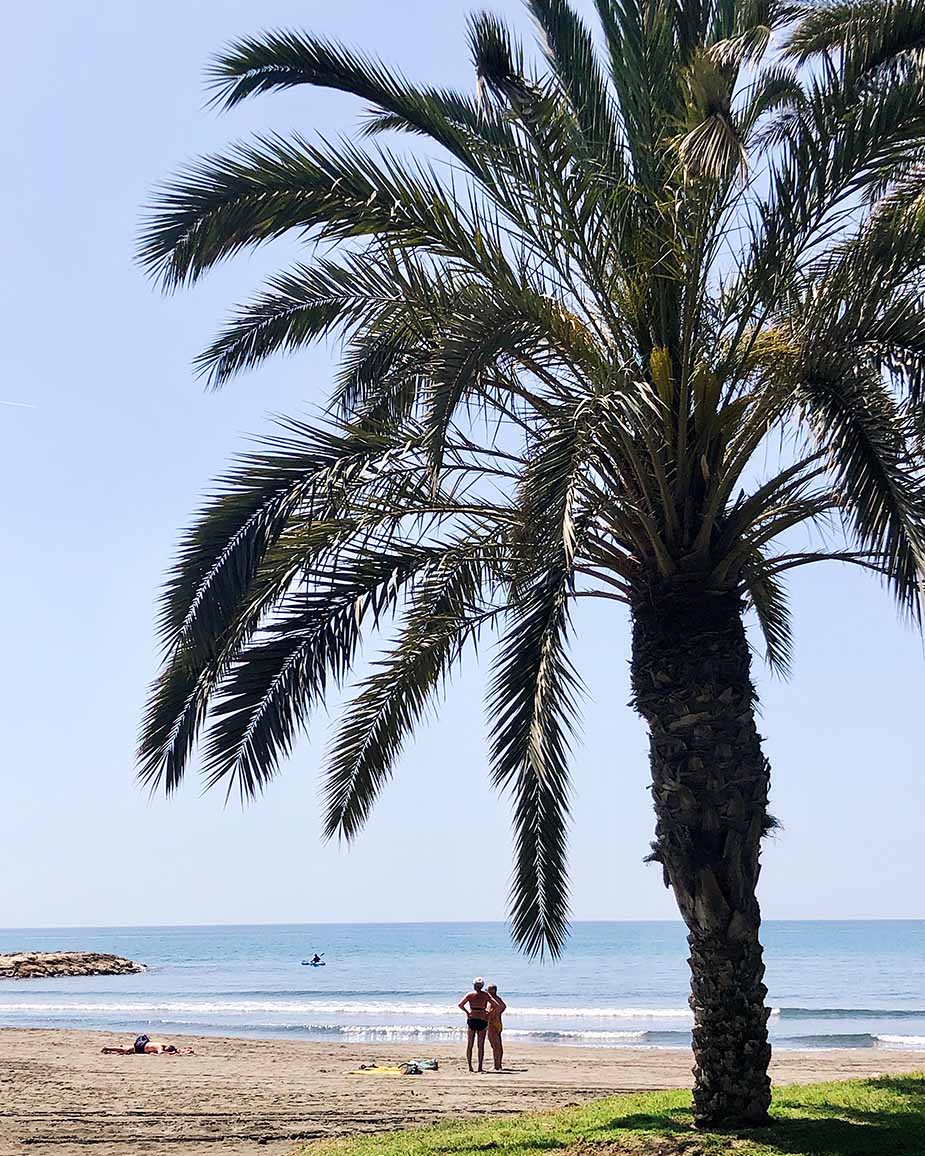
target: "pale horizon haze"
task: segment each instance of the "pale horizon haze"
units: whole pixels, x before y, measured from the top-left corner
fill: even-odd
[[[324,401],[338,349],[322,347],[272,364],[209,395],[190,367],[234,303],[251,295],[268,272],[289,263],[295,245],[281,244],[228,263],[193,289],[164,298],[144,277],[132,258],[139,226],[154,186],[190,159],[262,130],[336,137],[356,131],[363,105],[348,96],[305,88],[251,101],[224,117],[205,108],[204,65],[231,38],[279,26],[300,26],[364,49],[425,83],[474,87],[465,38],[466,4],[212,0],[150,4],[112,0],[84,6],[43,0],[7,11],[9,57],[4,72],[6,178],[0,187],[5,228],[0,389],[0,483],[3,491],[2,658],[0,665],[0,927],[296,922],[495,920],[504,918],[511,858],[507,803],[488,788],[482,672],[470,664],[405,756],[365,832],[350,850],[320,843],[319,776],[332,719],[322,713],[263,799],[243,810],[216,791],[202,796],[194,774],[174,799],[150,798],[134,779],[134,746],[143,700],[157,667],[156,602],[176,541],[217,473],[280,413],[309,414]],[[757,656],[754,664],[779,831],[766,843],[760,894],[766,919],[925,918],[925,788],[922,753],[925,677],[922,640],[899,622],[890,598],[870,576],[835,564],[798,571],[791,582],[796,648],[792,681],[772,680]],[[582,746],[575,748],[571,906],[576,919],[668,919],[677,913],[657,867],[643,864],[653,829],[645,732],[628,704],[628,618],[621,608],[606,603],[576,610],[574,659],[589,687]],[[490,5],[530,33],[521,5],[506,0]]]

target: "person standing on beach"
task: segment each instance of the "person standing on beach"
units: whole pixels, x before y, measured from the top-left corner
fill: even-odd
[[[496,984],[487,985],[486,991],[492,1002],[489,1008],[489,1015],[487,1033],[487,1038],[493,1054],[493,1067],[495,1071],[501,1071],[503,1063],[503,1044],[502,1035],[503,1029],[502,1016],[508,1006],[498,994]]]
[[[468,1032],[466,1057],[469,1071],[473,1072],[472,1059],[473,1045],[477,1041],[478,1072],[483,1073],[485,1038],[489,1020],[490,1010],[494,1002],[484,989],[484,979],[478,977],[473,982],[473,990],[463,997],[458,1006],[466,1015]]]

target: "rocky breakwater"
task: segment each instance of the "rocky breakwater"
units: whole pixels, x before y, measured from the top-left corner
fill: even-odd
[[[62,976],[84,976],[133,974],[145,971],[145,965],[113,954],[89,952],[74,952],[57,951],[53,952],[21,952],[9,954],[0,954],[0,979],[56,978]]]

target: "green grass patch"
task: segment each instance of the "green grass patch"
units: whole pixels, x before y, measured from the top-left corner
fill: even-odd
[[[728,1153],[743,1156],[925,1156],[925,1074],[779,1088],[774,1091],[773,1124],[768,1128],[722,1133],[694,1132],[688,1092],[662,1092],[610,1097],[571,1108],[537,1114],[455,1123],[313,1144],[304,1149],[304,1156],[467,1156],[484,1153],[495,1156],[711,1156]]]

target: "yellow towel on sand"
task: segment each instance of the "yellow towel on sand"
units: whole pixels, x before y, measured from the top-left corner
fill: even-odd
[[[346,1073],[350,1075],[371,1076],[399,1076],[403,1074],[401,1067],[397,1066],[373,1066],[354,1070]]]

